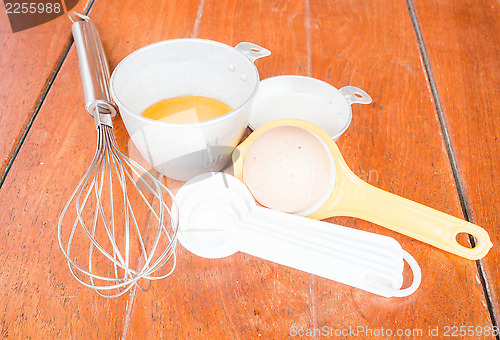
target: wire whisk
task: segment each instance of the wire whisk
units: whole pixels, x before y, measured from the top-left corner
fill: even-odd
[[[159,180],[138,163],[125,155],[119,150],[113,131],[111,120],[117,114],[117,110],[109,95],[109,71],[97,30],[88,17],[78,14],[83,20],[74,22],[72,29],[79,58],[87,109],[94,117],[97,133],[97,149],[91,164],[63,209],[58,224],[58,240],[71,272],[77,281],[85,286],[93,289],[100,295],[106,297],[116,297],[125,293],[136,285],[143,290],[149,289],[151,281],[165,278],[174,272],[176,263],[175,248],[177,240],[178,212],[173,193]],[[141,279],[148,280],[147,287],[143,288]]]

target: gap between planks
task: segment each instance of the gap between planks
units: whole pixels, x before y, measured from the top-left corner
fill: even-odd
[[[425,69],[426,74],[434,101],[452,171],[457,188],[462,211],[466,220],[470,220],[470,208],[465,198],[465,192],[458,169],[455,156],[453,152],[436,85],[432,74],[432,70],[416,15],[412,0],[407,0],[407,4],[409,12],[415,31]],[[73,43],[72,38],[57,65],[55,71],[49,81],[23,134],[0,180],[0,189],[3,184],[32,125],[66,58]],[[309,0],[304,0],[306,12],[305,21],[307,52],[307,72],[308,76],[312,76],[312,44],[310,16],[310,4]],[[476,261],[493,325],[498,327],[498,321],[494,307],[492,303],[490,291],[485,275],[482,260]],[[126,339],[130,326],[132,313],[137,292],[137,287],[131,291],[129,298],[127,311],[121,338]],[[316,314],[314,288],[314,278],[311,274],[310,288],[311,296],[311,318],[314,327],[317,321]],[[192,37],[196,39],[202,16],[205,0],[200,0],[200,3],[195,21],[193,27]],[[96,0],[91,0],[84,12],[87,16]],[[471,243],[475,244],[473,238]]]
[[[310,0],[304,0],[305,14],[304,24],[305,28],[306,38],[306,52],[307,70],[307,74],[309,77],[313,77],[312,60],[312,42],[311,23],[310,4]],[[310,273],[310,301],[311,305],[310,310],[310,314],[313,329],[318,328],[317,321],[317,310],[316,305],[315,286],[316,280],[314,275]],[[318,335],[314,332],[314,339],[318,339]]]
[[[417,39],[427,78],[430,87],[442,133],[446,149],[457,190],[462,211],[465,219],[470,222],[472,214],[471,213],[472,209],[467,202],[466,198],[465,189],[461,179],[457,164],[455,155],[452,146],[445,119],[444,117],[437,87],[433,76],[431,64],[426,50],[420,27],[412,0],[406,0],[409,12],[413,25]],[[482,260],[477,260],[476,263],[480,279],[486,299],[488,309],[493,326],[499,327],[497,315],[492,299],[489,285],[486,276]],[[471,244],[474,248],[476,244],[474,237],[469,235]],[[496,339],[500,339],[499,335]]]
[[[120,339],[122,340],[126,340],[128,336],[132,320],[132,316],[134,309],[138,288],[136,284],[131,290],[128,297],[126,313],[124,317],[123,327]],[[191,35],[191,38],[197,38],[202,17],[205,4],[205,0],[200,0],[198,8]]]
[[[33,114],[28,122],[22,135],[14,149],[14,151],[11,155],[3,174],[0,178],[0,188],[2,187],[15,160],[40,110],[49,92],[52,87],[59,72],[73,44],[73,39],[74,38],[70,37],[69,42],[60,59],[56,64],[55,70],[53,74],[50,78],[45,88],[43,88],[41,92],[42,94],[36,106]],[[87,16],[95,0],[90,0],[84,9],[84,14]]]

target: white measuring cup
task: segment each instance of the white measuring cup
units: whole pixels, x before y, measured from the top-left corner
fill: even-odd
[[[247,187],[234,177],[223,173],[206,173],[193,178],[180,188],[176,196],[180,214],[178,238],[181,244],[192,253],[205,258],[219,258],[231,255],[239,251],[358,288],[385,297],[400,297],[407,296],[415,292],[421,281],[421,272],[417,263],[411,255],[402,249],[399,243],[392,238],[264,208],[257,205]],[[413,271],[413,282],[408,288],[402,289],[403,279],[404,259]]]
[[[184,181],[207,171],[219,171],[230,161],[232,151],[241,139],[248,123],[251,104],[259,86],[259,73],[253,62],[259,58],[270,55],[269,50],[248,42],[243,42],[234,47],[215,41],[200,39],[172,39],[149,45],[130,54],[119,63],[111,76],[110,87],[112,98],[118,106],[125,126],[132,140],[141,154],[155,170],[171,178]],[[219,100],[234,108],[231,112],[210,120],[192,123],[170,123],[151,119],[141,116],[142,112],[151,105],[165,99],[185,95],[205,96]]]

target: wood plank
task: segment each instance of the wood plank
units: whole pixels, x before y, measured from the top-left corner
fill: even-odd
[[[287,336],[292,326],[304,329],[326,326],[340,329],[359,326],[371,329],[413,329],[428,332],[429,327],[444,326],[472,321],[482,325],[490,324],[489,317],[474,263],[440,251],[368,223],[338,218],[343,224],[392,236],[399,240],[407,250],[416,256],[424,271],[424,281],[418,293],[406,299],[384,299],[316,277],[304,277],[303,273],[238,254],[224,260],[203,260],[194,258],[180,247],[178,271],[171,281],[158,283],[159,295],[139,295],[133,314],[130,334],[140,337],[148,336],[213,337],[245,338]],[[341,85],[353,84],[369,90],[379,100],[371,108],[355,107],[355,114],[366,110],[364,114],[339,144],[358,174],[377,174],[366,179],[377,185],[460,217],[460,209],[449,165],[430,94],[427,90],[424,70],[420,64],[418,47],[406,7],[396,2],[385,8],[380,22],[380,14],[369,16],[382,10],[362,4],[353,8],[351,3],[336,4],[314,3],[311,7],[312,65],[302,59],[296,72],[288,61],[288,70],[282,70],[281,58],[262,60],[262,78],[278,74],[307,74],[310,66],[316,77]],[[274,45],[260,44],[273,50],[283,51],[285,59],[290,45],[285,42],[290,35],[281,33],[280,39],[272,40],[276,31],[256,32],[257,40],[232,38],[238,34],[227,28],[237,24],[247,28],[245,19],[249,14],[238,16],[244,4],[219,3],[217,7],[206,2],[200,27],[199,37],[220,40],[234,44],[241,40],[260,42],[269,39]],[[352,22],[363,23],[356,33],[366,35],[366,42],[360,47],[347,35]],[[219,21],[205,20],[217,12],[236,14],[221,17]],[[265,18],[266,26],[284,27],[272,17]],[[381,84],[399,84],[401,89],[395,89],[398,102],[390,88]],[[424,113],[406,116],[408,105]],[[307,42],[305,38],[299,56],[307,57]],[[392,39],[406,42],[403,48],[392,45]],[[410,127],[423,125],[423,132],[414,133]],[[271,13],[283,11],[279,4],[273,4]],[[456,290],[467,299],[452,300]],[[275,303],[278,298],[280,310],[263,306]],[[407,74],[412,78],[408,83],[397,82]],[[164,284],[169,286],[166,295],[160,293]],[[260,8],[261,4],[249,3],[250,8]],[[154,312],[166,314],[167,318],[156,317]],[[398,19],[388,25],[395,12]],[[431,184],[434,196],[427,195]],[[258,30],[259,22],[253,22],[253,28]],[[345,19],[337,18],[338,9]],[[396,73],[385,72],[387,66]],[[429,143],[418,142],[425,137]],[[369,145],[360,151],[359,145]],[[438,288],[441,293],[437,298],[435,293]],[[302,20],[306,20],[304,7]],[[260,13],[270,13],[264,8]],[[269,276],[269,269],[276,273]],[[256,281],[264,288],[256,287]]]
[[[6,12],[2,10],[0,14],[0,69],[2,73],[2,79],[0,83],[0,101],[1,105],[0,124],[0,173],[1,178],[35,111],[48,85],[49,81],[54,74],[59,63],[71,41],[71,23],[65,15],[42,25],[20,32],[12,33]],[[82,12],[89,5],[90,1],[80,1],[74,10]]]
[[[307,54],[305,24],[304,25],[306,12],[303,2],[294,1],[276,0],[269,2],[257,0],[247,1],[240,3],[228,1],[217,2],[212,0],[205,2],[201,23],[197,37],[207,39],[217,40],[233,46],[243,41],[249,41],[271,50],[272,55],[256,62],[261,79],[284,74],[292,74],[307,75]],[[223,17],[218,13],[224,13]],[[213,20],[216,16],[218,20]]]
[[[436,1],[426,1],[414,0],[414,5],[439,97],[451,144],[471,221],[485,227],[489,233],[494,246],[483,262],[495,309],[498,317],[500,310],[499,296],[500,286],[500,253],[497,248],[500,243],[499,218],[500,199],[498,195],[500,188],[498,177],[500,172],[498,135],[500,135],[500,100],[499,96],[500,82],[500,68],[499,64],[500,50],[500,7],[496,0],[483,1],[472,4],[462,0],[451,3]]]
[[[383,6],[376,2],[364,1],[313,1],[311,5],[312,75],[329,82],[338,88],[347,85],[359,86],[374,98],[370,106],[353,106],[353,118],[350,128],[337,143],[349,166],[362,177],[380,188],[462,218],[459,201],[435,109],[420,57],[419,48],[405,1],[385,1]],[[315,280],[315,327],[329,326],[342,329],[358,326],[373,330],[388,329],[422,330],[425,339],[429,328],[439,327],[441,333],[446,325],[491,325],[475,263],[371,224],[346,218],[331,219],[353,227],[391,236],[400,242],[404,249],[414,256],[422,269],[422,284],[417,292],[406,298],[383,299],[357,290],[339,286],[320,278]],[[417,338],[416,333],[408,338]]]
[[[2,272],[0,283],[0,303],[2,310],[0,317],[0,334],[15,338],[69,338],[78,337],[90,339],[121,338],[127,331],[129,313],[134,296],[126,295],[117,299],[104,299],[89,289],[82,286],[71,276],[57,241],[57,223],[63,207],[94,156],[96,135],[93,120],[85,110],[76,52],[73,45],[38,115],[0,192],[0,222],[4,226],[0,232],[0,261]],[[119,10],[129,14],[120,18],[136,18],[137,11],[141,10],[161,13],[162,22],[167,18],[171,25],[164,29],[158,21],[144,20],[140,27],[141,36],[149,36],[143,32],[152,32],[151,39],[155,42],[162,35],[179,36],[183,34],[183,25],[188,23],[191,28],[197,14],[197,3],[181,12],[182,2],[152,1],[148,3],[129,2],[126,6],[117,1],[115,7],[102,0],[101,7],[91,13],[103,37],[106,53],[114,57],[114,65],[128,52],[122,50],[123,54],[118,56],[109,51],[119,46],[128,46],[132,41],[122,34],[114,41],[105,32],[116,35],[126,24],[122,22],[113,30],[106,29],[106,25],[112,26]],[[121,121],[117,118],[114,131],[122,151],[127,153],[128,136]],[[139,28],[134,23],[128,26],[131,37]],[[102,21],[103,17],[111,21]]]
[[[423,328],[463,324],[488,325],[490,321],[474,263],[443,252],[371,224],[349,219],[333,219],[349,226],[393,236],[414,256],[422,267],[424,279],[418,292],[406,299],[386,299],[242,254],[236,254],[226,259],[208,260],[195,257],[179,246],[179,265],[173,276],[154,284],[151,291],[115,300],[104,300],[80,286],[70,277],[57,245],[55,228],[62,206],[93,155],[95,133],[92,121],[84,111],[75,53],[72,49],[0,193],[0,223],[6,227],[0,233],[0,263],[4,264],[0,300],[5,307],[0,323],[12,337],[70,337],[76,334],[86,337],[245,338],[290,337],[290,327],[311,328],[325,326],[337,329],[360,326],[372,329]],[[273,56],[257,62],[262,78],[279,74],[311,74],[336,86],[357,85],[369,92],[376,101],[371,107],[354,107],[353,123],[339,145],[349,165],[358,173],[378,186],[460,217],[460,209],[435,112],[420,61],[415,37],[405,4],[394,1],[382,8],[367,2],[306,3],[301,1],[205,2],[199,28],[195,24],[200,2],[116,2],[115,6],[97,0],[92,15],[98,26],[111,64],[115,65],[128,53],[141,46],[166,38],[191,36],[198,31],[198,36],[234,44],[240,41],[252,41],[273,50]],[[119,119],[115,124],[115,132],[124,151],[129,139]],[[311,32],[309,46],[305,26],[308,21]],[[356,34],[358,39],[351,39],[347,33]]]
[[[132,338],[211,338],[240,339],[257,338],[270,339],[280,335],[286,336],[292,323],[311,325],[310,275],[240,253],[235,254],[227,258],[210,260],[197,257],[178,245],[178,266],[172,278],[156,283],[154,291],[144,294],[138,294],[131,319],[130,334]],[[197,37],[219,41],[233,46],[242,41],[249,41],[272,50],[272,56],[259,60],[256,64],[262,78],[280,74],[307,74],[306,38],[304,24],[305,10],[303,1],[257,0],[253,1],[205,1]],[[169,181],[171,188],[180,184]]]
[[[0,246],[0,259],[3,275],[0,281],[0,300],[4,310],[0,318],[6,334],[14,338],[68,338],[77,335],[88,338],[118,338],[123,328],[123,318],[127,305],[127,298],[111,300],[102,298],[92,291],[82,286],[71,276],[57,240],[57,224],[62,209],[90,162],[95,151],[95,131],[92,118],[85,112],[76,54],[73,47],[64,65],[20,151],[13,167],[0,191],[0,221],[5,227],[1,229]],[[89,327],[89,321],[94,325]]]

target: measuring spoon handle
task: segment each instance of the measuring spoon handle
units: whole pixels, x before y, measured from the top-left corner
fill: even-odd
[[[232,232],[231,245],[242,252],[293,268],[297,269],[371,292],[386,297],[411,295],[418,287],[421,280],[420,269],[414,260],[408,258],[408,254],[403,250],[397,241],[389,237],[340,226],[325,222],[275,211],[260,207],[254,207],[251,212],[244,215],[236,224]],[[403,282],[404,258],[409,263],[414,275],[413,283],[409,288],[400,289]]]
[[[342,198],[337,201],[330,216],[349,216],[364,219],[447,251],[471,260],[476,260],[485,256],[493,245],[490,240],[488,233],[482,228],[474,224],[415,202],[377,188],[357,178],[346,184],[341,192]],[[465,233],[474,236],[476,245],[472,248],[464,247],[456,240],[459,233]]]

